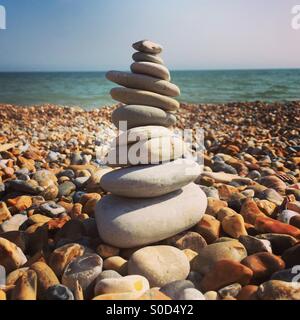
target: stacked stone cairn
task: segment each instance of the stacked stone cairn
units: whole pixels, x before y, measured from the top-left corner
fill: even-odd
[[[112,115],[112,121],[121,131],[120,135],[116,138],[107,156],[108,165],[117,168],[105,174],[101,180],[101,188],[109,193],[98,202],[96,209],[96,218],[99,235],[105,243],[120,248],[141,248],[149,250],[157,250],[168,256],[168,249],[173,250],[174,257],[184,253],[174,247],[162,246],[155,246],[161,241],[191,228],[199,222],[204,214],[207,206],[207,200],[205,195],[198,185],[194,184],[195,179],[201,174],[201,166],[188,156],[188,149],[183,139],[174,134],[170,128],[176,124],[176,118],[175,113],[180,105],[174,98],[180,94],[179,88],[170,82],[170,74],[159,55],[162,51],[162,47],[150,41],[144,40],[133,44],[133,48],[138,51],[133,54],[134,63],[130,66],[132,73],[128,72],[110,71],[106,75],[109,80],[123,86],[111,89],[112,98],[124,104],[115,110]],[[146,275],[135,268],[133,263],[130,273]],[[189,266],[187,258],[187,266],[185,274],[181,278],[188,276]],[[150,244],[155,245],[144,248]]]

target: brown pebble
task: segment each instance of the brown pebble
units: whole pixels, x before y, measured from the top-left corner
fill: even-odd
[[[220,209],[226,207],[228,207],[228,205],[226,201],[219,200],[214,198],[208,197],[208,203],[207,208],[205,214],[210,215],[215,217]]]
[[[207,244],[211,244],[212,243],[219,238],[220,234],[221,224],[216,218],[210,215],[204,214],[204,215],[200,221],[195,227],[195,231],[197,232],[206,240]]]
[[[31,269],[35,271],[37,275],[38,289],[38,297],[39,299],[43,299],[45,293],[48,288],[54,285],[56,285],[60,283],[57,277],[54,272],[46,263],[42,262],[37,262],[33,264],[32,264],[30,268]]]
[[[204,293],[210,291],[216,291],[231,284],[235,283],[239,283],[242,285],[247,285],[250,281],[252,277],[253,273],[251,269],[238,262],[231,260],[219,260],[214,266],[209,273],[205,275],[201,282],[201,288]]]
[[[266,280],[275,272],[281,270],[285,268],[285,262],[279,257],[275,255],[268,252],[260,252],[249,256],[242,260],[241,263],[249,268],[253,271],[253,282],[259,284]]]
[[[119,248],[104,244],[101,244],[97,247],[96,252],[98,254],[104,259],[115,256],[118,256],[120,254],[120,250]]]
[[[49,265],[58,277],[61,277],[65,269],[70,262],[77,257],[83,255],[85,250],[83,249],[85,248],[80,245],[75,243],[70,243],[72,244],[67,244],[54,250],[50,256],[49,259]]]
[[[36,272],[32,270],[29,270],[19,277],[15,284],[16,285],[12,292],[12,300],[36,300],[37,298],[37,276]]]
[[[237,300],[258,300],[257,292],[258,288],[258,286],[252,285],[247,285],[242,288],[237,297]]]
[[[119,256],[113,256],[115,257],[110,257],[104,260],[103,265],[103,269],[106,270],[113,270],[124,276],[128,275],[128,261]]]

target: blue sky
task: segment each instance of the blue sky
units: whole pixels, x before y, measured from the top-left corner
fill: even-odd
[[[149,38],[162,44],[165,49],[163,55],[167,65],[172,69],[209,69],[262,68],[300,68],[300,30],[291,29],[291,10],[294,5],[300,4],[300,0],[124,0],[0,0],[0,4],[5,6],[7,13],[7,30],[0,30],[0,71],[87,70],[127,69],[131,62],[131,44],[139,39]]]

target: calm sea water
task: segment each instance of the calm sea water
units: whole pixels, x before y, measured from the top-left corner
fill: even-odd
[[[300,69],[288,70],[237,70],[215,71],[177,71],[171,72],[172,82],[178,85],[181,89],[180,101],[194,103],[215,103],[262,100],[267,101],[277,101],[300,100]],[[6,103],[22,105],[49,103],[63,105],[75,105],[90,108],[113,104],[114,102],[109,95],[109,91],[114,85],[105,79],[105,72],[44,72],[42,73],[0,73],[0,103]]]

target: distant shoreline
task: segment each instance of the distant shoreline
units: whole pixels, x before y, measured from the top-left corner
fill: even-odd
[[[212,71],[210,72],[219,71],[272,71],[289,70],[293,70],[297,71],[300,70],[300,67],[295,68],[283,67],[275,67],[273,68],[227,68],[205,69],[188,69],[190,68],[184,69],[180,69],[170,68],[170,72],[201,72]],[[62,70],[58,69],[59,70],[13,70],[1,71],[0,69],[0,74],[15,73],[70,73],[105,73],[108,71],[106,70]],[[127,68],[117,68],[121,71],[129,71],[129,69]]]
[[[209,103],[199,103],[179,102],[184,108],[179,110],[179,112],[183,112],[187,110],[190,112],[194,108],[205,106],[205,108],[212,108],[224,107],[228,108],[233,105],[237,108],[242,107],[252,107],[260,104],[265,107],[270,106],[275,106],[284,107],[292,105],[300,111],[300,97],[298,100],[284,101],[264,101],[260,100],[250,101],[237,101],[218,103],[213,102]],[[15,109],[16,108],[25,108],[34,109],[34,112],[40,108],[46,108],[63,109],[68,109],[82,112],[87,113],[95,111],[99,111],[104,110],[110,113],[120,104],[116,103],[105,105],[101,105],[90,108],[86,108],[82,106],[78,105],[69,105],[48,103],[34,104],[29,105],[25,104],[18,104],[4,103],[0,101],[0,110],[3,108]],[[0,128],[1,131],[1,125]]]
[[[274,102],[280,102],[300,100],[300,69],[271,69],[269,70],[246,70],[178,71],[171,72],[172,83],[181,88],[181,94],[178,98],[179,102],[194,103],[210,103],[249,102],[261,101]],[[32,72],[24,73],[0,73],[0,102],[18,105],[30,105],[51,103],[57,105],[78,105],[87,109],[95,108],[101,105],[111,105],[115,103],[108,94],[114,85],[106,79],[104,72]]]
[[[198,103],[180,102],[181,106],[188,106],[188,109],[197,107],[198,106],[213,107],[217,108],[221,106],[227,106],[235,105],[235,107],[240,107],[251,106],[259,104],[266,106],[275,106],[273,105],[282,106],[293,105],[300,109],[300,97],[298,100],[284,101],[264,101],[260,100],[250,101],[237,101],[218,103],[213,102],[209,103]],[[69,105],[46,103],[26,105],[28,104],[17,104],[19,105],[8,103],[4,103],[0,101],[0,111],[2,107],[9,108],[34,108],[35,110],[39,108],[45,108],[51,107],[59,109],[64,109],[79,110],[82,112],[90,112],[102,110],[109,110],[113,111],[117,107],[118,103],[107,105],[101,105],[89,108],[84,107],[79,105]]]

